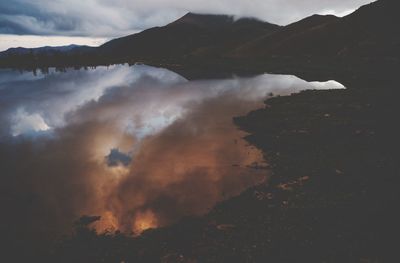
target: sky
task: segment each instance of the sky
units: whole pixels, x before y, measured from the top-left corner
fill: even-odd
[[[18,46],[33,47],[48,45],[53,46],[71,44],[85,44],[95,46],[109,39],[126,35],[140,31],[150,27],[164,25],[182,16],[187,12],[221,14],[227,14],[239,17],[255,17],[273,23],[285,25],[313,14],[331,14],[342,16],[350,13],[360,6],[373,0],[238,0],[216,0],[212,1],[196,0],[65,0],[8,0],[0,2],[0,50]]]

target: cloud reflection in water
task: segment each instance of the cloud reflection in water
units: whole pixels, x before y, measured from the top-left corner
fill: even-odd
[[[251,78],[235,78],[224,80],[209,80],[189,81],[170,71],[146,66],[113,66],[109,68],[101,67],[94,70],[59,73],[52,71],[47,75],[32,76],[27,73],[20,74],[6,70],[0,71],[0,119],[3,124],[0,130],[0,164],[3,183],[1,187],[10,213],[8,220],[25,229],[24,235],[31,233],[50,234],[68,229],[72,221],[84,214],[102,215],[102,220],[95,225],[100,232],[112,227],[127,232],[139,232],[146,228],[167,225],[186,215],[198,215],[204,213],[220,200],[239,193],[264,178],[266,171],[248,168],[251,164],[263,162],[262,153],[248,145],[241,139],[245,135],[233,125],[232,118],[262,106],[262,102],[269,94],[284,95],[306,89],[320,89],[345,88],[337,82],[309,83],[293,76],[271,75],[266,74]]]

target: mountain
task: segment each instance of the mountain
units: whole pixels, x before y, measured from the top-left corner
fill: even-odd
[[[163,27],[157,27],[146,30],[140,33],[117,39],[112,40],[106,43],[99,48],[100,52],[105,56],[112,56],[117,58],[156,59],[163,60],[192,57],[190,56],[200,57],[215,56],[226,50],[230,49],[241,43],[248,41],[259,35],[267,35],[277,31],[282,27],[250,18],[244,18],[236,20],[232,16],[218,15],[206,15],[189,13],[177,20]]]
[[[10,48],[4,52],[0,52],[0,55],[4,56],[9,55],[25,55],[29,54],[42,55],[57,53],[62,52],[71,52],[79,50],[86,50],[91,48],[88,46],[81,45],[77,45],[71,44],[73,45],[61,46],[54,46],[56,47],[48,46],[36,48],[25,48],[21,47],[15,48]]]
[[[397,26],[400,22],[400,17],[397,15],[400,10],[400,2],[395,0],[380,0],[364,6],[346,17],[340,18],[332,16],[312,16],[285,27],[281,30],[273,34],[250,41],[234,50],[230,54],[235,57],[255,57],[276,55],[283,56],[333,57],[394,57],[399,58],[400,44],[400,30]]]
[[[290,55],[298,54],[300,49],[303,49],[309,47],[314,51],[319,46],[311,45],[311,36],[317,31],[325,32],[326,27],[330,24],[340,20],[338,17],[331,15],[324,16],[320,15],[313,15],[302,20],[286,26],[274,34],[264,35],[247,42],[230,52],[230,55],[238,57],[247,57],[264,56],[274,54],[279,54],[283,55],[292,54]],[[304,44],[299,45],[300,40],[304,40]]]

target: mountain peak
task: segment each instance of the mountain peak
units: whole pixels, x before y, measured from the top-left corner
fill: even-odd
[[[186,24],[196,25],[202,27],[217,26],[221,25],[230,24],[234,22],[234,20],[233,16],[224,15],[202,14],[195,13],[189,12],[182,17],[175,21],[170,24],[171,25]]]
[[[261,20],[253,17],[243,17],[237,18],[233,15],[211,14],[204,14],[189,12],[177,20],[168,25],[173,26],[185,24],[188,25],[193,25],[204,28],[219,28],[234,25],[244,25],[265,26],[278,27],[278,26]]]

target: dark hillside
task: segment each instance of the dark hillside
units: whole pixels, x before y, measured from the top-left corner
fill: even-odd
[[[255,57],[272,55],[298,57],[305,56],[312,58],[318,57],[333,58],[345,58],[349,59],[360,58],[376,58],[399,59],[400,41],[400,29],[396,25],[400,24],[400,19],[398,15],[400,8],[400,2],[393,0],[381,0],[362,7],[353,13],[341,19],[330,16],[313,16],[288,26],[272,35],[252,41],[236,50],[233,55]]]
[[[247,41],[261,34],[269,34],[278,30],[279,26],[253,19],[240,19],[235,21],[233,17],[221,15],[203,15],[189,13],[171,24],[161,27],[151,28],[140,33],[113,40],[103,45],[99,48],[101,53],[105,56],[114,56],[118,59],[128,58],[132,59],[143,60],[149,59],[163,61],[183,59],[192,56],[208,56],[217,54],[236,45],[240,42]]]

